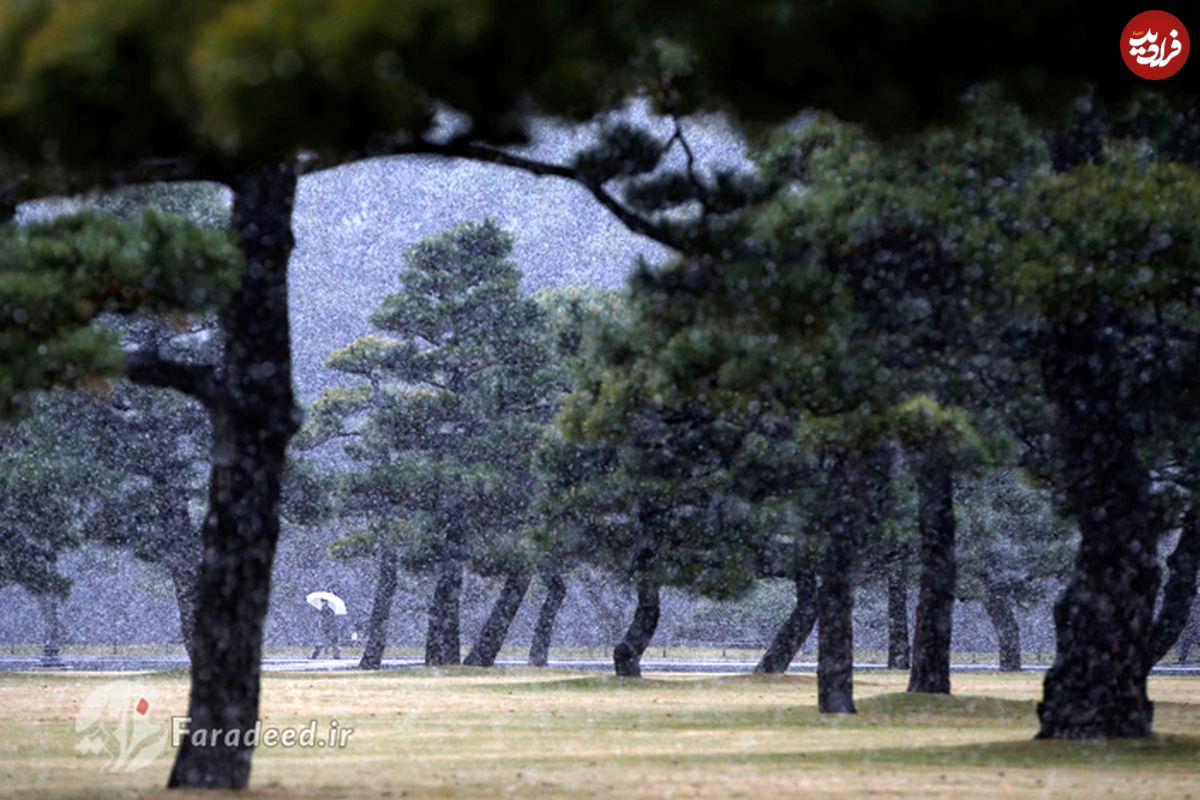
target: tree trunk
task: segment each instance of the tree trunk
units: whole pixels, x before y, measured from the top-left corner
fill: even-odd
[[[1008,595],[984,575],[983,580],[985,591],[982,603],[996,631],[999,651],[999,667],[1001,671],[1022,671],[1021,659],[1020,632]]]
[[[173,562],[169,565],[170,575],[172,580],[180,621],[181,638],[189,661],[193,660],[194,650],[194,640],[196,599],[198,564],[189,569],[182,565]]]
[[[20,181],[11,181],[0,185],[0,224],[5,224],[11,221],[15,214],[19,202],[20,190]]]
[[[921,566],[920,585],[913,640],[912,662],[908,692],[950,694],[950,641],[956,577],[955,542],[955,521],[953,509],[953,472],[949,455],[941,442],[930,442],[927,451],[917,455],[916,466],[919,503],[918,517],[920,541],[919,556]]]
[[[853,586],[847,574],[839,571],[829,564],[822,574],[818,596],[818,710],[823,713],[856,713],[853,698],[853,632],[852,628]],[[848,559],[839,556],[836,561],[846,563]]]
[[[908,550],[905,546],[898,561],[888,573],[887,580],[888,601],[887,609],[889,629],[887,660],[888,669],[905,670],[910,668],[910,650],[908,626]]]
[[[1167,563],[1169,574],[1164,586],[1162,605],[1153,627],[1150,658],[1152,664],[1162,660],[1179,639],[1187,624],[1197,588],[1197,573],[1200,568],[1200,513],[1194,505],[1185,517],[1179,540]]]
[[[180,620],[181,637],[189,661],[193,659],[197,584],[203,556],[203,545],[198,531],[194,528],[187,507],[186,497],[180,495],[170,511],[170,523],[178,535],[173,538],[171,550],[166,556],[166,565],[171,577]]]
[[[560,573],[547,569],[542,571],[541,578],[547,589],[547,594],[540,609],[539,614],[534,630],[528,660],[529,666],[542,667],[547,666],[553,628],[558,613],[566,596],[566,585]]]
[[[829,477],[834,511],[821,567],[820,586],[817,594],[818,616],[818,710],[823,713],[856,713],[853,698],[853,633],[852,620],[856,558],[865,524],[865,512],[859,500],[865,493],[863,457],[860,452],[844,452]]]
[[[397,585],[397,574],[398,556],[396,551],[389,547],[384,547],[380,554],[379,570],[371,612],[368,623],[367,639],[359,665],[359,669],[380,669],[383,655],[386,647],[388,622]]]
[[[649,582],[639,582],[637,590],[637,604],[633,618],[621,642],[614,648],[613,655],[615,674],[620,677],[641,677],[640,660],[655,632],[659,620],[660,610],[659,585]]]
[[[525,572],[508,576],[494,605],[472,649],[463,663],[470,666],[492,667],[531,581],[531,576]]]
[[[48,594],[38,595],[38,600],[44,623],[44,635],[43,652],[41,662],[42,666],[53,667],[61,666],[60,649],[62,634],[62,628],[59,614],[60,602],[59,598]]]
[[[1128,411],[1123,407],[1114,326],[1094,315],[1083,321],[1060,325],[1048,341],[1042,363],[1043,384],[1057,411],[1056,435],[1064,458],[1063,486],[1080,528],[1081,540],[1072,576],[1054,608],[1057,642],[1056,659],[1045,678],[1043,700],[1039,705],[1040,738],[1073,739],[1148,736],[1152,730],[1153,706],[1146,694],[1146,680],[1150,668],[1154,601],[1158,590],[1157,529],[1149,509],[1149,476],[1136,451],[1136,437]]]
[[[817,618],[816,594],[817,590],[816,576],[810,571],[800,571],[795,577],[796,602],[793,610],[776,634],[772,642],[755,668],[755,673],[780,674],[785,673],[796,655],[811,632]]]
[[[231,222],[245,258],[243,277],[223,317],[225,340],[221,381],[210,401],[213,430],[209,507],[203,529],[204,553],[197,586],[192,676],[188,715],[190,730],[250,731],[258,718],[263,621],[268,607],[271,573],[279,530],[280,487],[286,445],[301,419],[293,400],[287,296],[287,263],[292,248],[291,213],[297,177],[289,166],[277,165],[257,168],[237,183]],[[253,747],[224,734],[202,742],[188,735],[182,740],[167,786],[171,787],[245,788],[249,780]]]
[[[463,563],[455,553],[444,558],[430,605],[425,655],[425,666],[438,666],[457,665],[461,663],[460,637],[460,600],[464,570]]]

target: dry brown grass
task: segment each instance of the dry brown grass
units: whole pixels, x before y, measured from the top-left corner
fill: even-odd
[[[249,797],[711,796],[954,797],[1200,797],[1200,678],[1155,678],[1151,683],[1157,714],[1155,738],[1107,743],[1033,742],[1040,675],[955,674],[953,698],[905,695],[903,673],[864,673],[857,679],[858,715],[835,717],[816,714],[813,677],[667,676],[638,681],[551,670],[464,670],[265,675],[263,724],[301,726],[316,718],[323,731],[331,718],[356,729],[345,750],[259,749]],[[97,771],[102,761],[75,753],[74,717],[85,694],[106,681],[139,677],[156,695],[156,711],[165,717],[186,709],[186,676],[179,674],[130,675],[0,674],[0,793],[34,797],[182,797],[159,789],[170,767],[170,749],[140,773],[110,775]]]

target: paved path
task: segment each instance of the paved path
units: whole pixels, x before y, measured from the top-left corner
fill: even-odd
[[[189,666],[185,657],[68,656],[62,659],[62,666],[53,669],[72,671],[143,671],[186,670]],[[710,661],[643,659],[642,672],[725,673],[747,673],[753,671],[756,661],[715,660]],[[269,657],[263,660],[263,670],[269,672],[310,671],[349,671],[358,669],[358,658],[330,659],[308,659],[301,657]],[[550,667],[587,671],[608,672],[612,670],[612,661],[605,659],[579,659],[575,660],[550,660]],[[0,656],[0,671],[44,670],[39,657]],[[1200,663],[1183,665],[1165,664],[1151,670],[1154,675],[1200,676]],[[382,668],[389,670],[409,669],[424,666],[420,659],[383,659]],[[993,671],[998,668],[996,664],[953,664],[950,671],[959,673]],[[788,673],[814,673],[817,666],[815,662],[794,662]],[[886,666],[880,663],[858,663],[853,666],[856,671],[884,670]],[[509,667],[525,667],[525,661],[499,659],[496,666]],[[1025,671],[1045,672],[1047,665],[1025,666]]]

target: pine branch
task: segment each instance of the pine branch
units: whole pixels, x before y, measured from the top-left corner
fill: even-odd
[[[686,241],[667,228],[633,211],[621,203],[604,187],[604,183],[575,167],[542,161],[513,154],[498,148],[456,139],[443,143],[418,140],[402,142],[387,142],[371,152],[375,156],[404,155],[428,155],[463,159],[515,168],[540,177],[551,176],[571,181],[587,189],[597,201],[621,221],[628,229],[680,252],[687,252],[689,248]]]
[[[670,141],[678,141],[684,153],[686,161],[686,174],[689,181],[693,186],[702,209],[702,215],[707,217],[711,211],[707,188],[695,173],[695,155],[683,132],[679,115],[673,115],[674,131]]]
[[[309,153],[302,153],[294,165],[297,174],[308,174],[342,165],[362,158],[401,155],[425,155],[464,159],[510,167],[541,177],[550,176],[572,181],[588,190],[594,198],[630,230],[680,252],[687,252],[689,248],[686,241],[668,228],[635,212],[620,202],[604,186],[604,182],[575,167],[523,157],[495,147],[473,143],[464,137],[441,143],[419,139],[406,141],[388,140],[372,145],[367,152],[327,161]],[[117,186],[133,182],[208,180],[233,185],[231,170],[212,158],[190,159],[149,159],[99,175],[67,176],[55,184],[56,193],[74,193],[101,186]],[[4,199],[13,206],[22,201],[35,198],[45,193],[45,189],[32,182],[12,185],[12,197]],[[673,136],[663,148],[667,148],[677,139]]]
[[[197,399],[210,409],[215,401],[219,384],[215,369],[208,365],[189,364],[163,358],[155,351],[146,349],[126,352],[126,376],[134,383],[146,386],[174,389]]]

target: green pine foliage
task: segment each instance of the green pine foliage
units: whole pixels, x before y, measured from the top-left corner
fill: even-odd
[[[766,551],[769,512],[754,507],[763,497],[762,487],[790,479],[789,462],[793,449],[770,431],[770,421],[753,414],[714,415],[704,403],[658,393],[668,382],[639,371],[643,356],[654,347],[648,327],[636,325],[636,305],[616,312],[593,306],[590,325],[579,341],[579,357],[570,362],[574,390],[566,399],[557,419],[561,437],[548,438],[538,456],[547,489],[541,504],[544,518],[538,531],[544,547],[570,562],[592,564],[624,581],[686,588],[717,598],[734,597],[751,587]],[[664,352],[658,365],[665,371],[674,367]]]
[[[366,151],[390,135],[422,135],[431,127],[438,104],[469,114],[478,137],[500,142],[524,136],[518,108],[531,100],[543,111],[584,117],[617,100],[639,28],[627,26],[625,12],[637,10],[624,2],[571,8],[543,0],[497,6],[478,0],[428,0],[402,8],[380,0],[345,5],[296,0],[207,0],[183,5],[162,0],[28,0],[0,8],[0,126],[8,146],[37,159],[60,161],[82,171],[128,167],[145,158],[192,158],[218,179],[230,164],[244,166],[265,159],[289,159],[302,150],[320,157]]]
[[[1069,573],[1072,555],[1078,544],[1077,532],[1054,511],[1050,494],[1030,483],[1027,477],[1014,470],[995,470],[987,474],[962,480],[957,490],[956,511],[958,522],[957,558],[959,565],[958,598],[966,600],[982,600],[988,590],[997,591],[1024,607],[1045,599],[1046,587],[1064,579]]]
[[[90,380],[118,373],[124,364],[115,333],[93,323],[103,314],[198,312],[222,305],[240,278],[241,254],[224,233],[203,230],[191,221],[151,210],[130,221],[88,212],[22,226],[0,226],[0,413],[13,413],[28,393],[55,385],[78,386]]]
[[[57,560],[64,551],[77,547],[103,525],[105,514],[122,483],[122,476],[103,463],[96,455],[114,444],[105,431],[90,426],[76,427],[64,425],[64,420],[78,421],[94,409],[97,398],[60,391],[37,396],[27,415],[0,428],[0,585],[16,584],[36,595],[66,596],[71,582],[57,570]]]
[[[474,570],[491,576],[530,567],[535,560],[525,534],[530,525],[535,486],[531,459],[550,419],[563,379],[553,359],[545,312],[520,290],[520,270],[508,259],[513,240],[491,221],[465,224],[409,248],[399,277],[400,290],[384,299],[369,321],[385,335],[368,335],[331,354],[326,366],[364,381],[353,388],[329,390],[317,400],[303,435],[310,445],[340,434],[356,433],[345,452],[362,468],[346,476],[342,491],[342,513],[371,521],[356,541],[336,545],[339,555],[359,554],[371,541],[398,546],[408,567],[425,570],[446,556],[447,548],[460,547]]]

